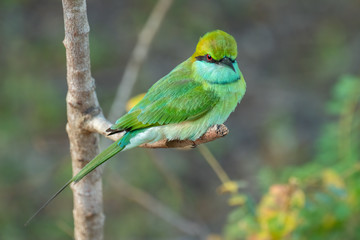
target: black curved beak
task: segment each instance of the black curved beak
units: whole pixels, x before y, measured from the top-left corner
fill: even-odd
[[[225,65],[229,67],[235,72],[236,72],[233,65],[234,62],[235,61],[227,57],[225,57],[219,61],[219,63]]]

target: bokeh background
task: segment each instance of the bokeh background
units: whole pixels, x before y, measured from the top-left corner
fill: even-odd
[[[197,148],[188,151],[137,149],[119,154],[104,168],[104,183],[105,239],[287,239],[360,239],[360,205],[359,142],[360,122],[359,106],[360,86],[360,32],[359,1],[320,0],[316,1],[218,0],[175,0],[154,39],[148,56],[140,70],[132,95],[145,92],[150,86],[193,53],[199,37],[208,31],[221,29],[233,35],[238,43],[238,62],[247,82],[247,93],[239,106],[226,123],[230,131],[229,136],[205,145],[234,182],[223,184]],[[72,239],[72,193],[68,189],[60,196],[25,229],[22,225],[34,211],[71,176],[71,164],[68,139],[65,131],[66,119],[66,74],[63,18],[61,1],[29,0],[1,0],[0,6],[0,239]],[[126,65],[138,35],[157,1],[133,0],[109,1],[87,0],[90,37],[92,74],[96,81],[98,98],[105,114],[109,111]],[[189,234],[190,225],[201,232],[197,234]],[[181,231],[181,223],[191,224]]]

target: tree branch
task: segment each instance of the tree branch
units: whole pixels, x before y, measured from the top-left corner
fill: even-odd
[[[209,128],[205,134],[198,139],[194,141],[190,140],[174,140],[170,141],[166,140],[161,140],[154,143],[149,143],[140,145],[140,147],[147,148],[186,148],[195,147],[198,145],[209,142],[222,137],[226,136],[229,132],[228,128],[223,124],[219,125],[215,125]],[[120,139],[123,135],[123,133],[119,133],[112,135],[108,136],[106,130],[113,124],[106,119],[104,117],[102,113],[98,114],[98,115],[87,120],[84,126],[85,129],[92,132],[96,132],[103,135],[108,138],[114,141]]]

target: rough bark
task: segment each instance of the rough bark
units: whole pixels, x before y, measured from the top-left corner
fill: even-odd
[[[85,0],[62,0],[63,5],[65,32],[64,44],[66,49],[67,73],[68,92],[67,97],[67,113],[68,119],[67,128],[70,144],[70,149],[72,161],[73,175],[77,173],[100,152],[98,146],[99,138],[97,133],[93,133],[83,128],[84,117],[91,113],[100,110],[95,90],[95,83],[91,76],[90,65],[89,34],[90,29],[88,24]],[[104,219],[102,199],[102,186],[100,169],[98,168],[91,173],[82,181],[77,184],[71,186],[74,197],[74,208],[73,213],[75,229],[74,234],[76,240],[89,239],[103,239],[103,231]]]

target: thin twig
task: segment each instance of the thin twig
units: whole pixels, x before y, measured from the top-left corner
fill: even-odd
[[[199,236],[202,240],[206,238],[208,231],[202,226],[197,223],[191,221],[186,219],[178,214],[162,203],[158,200],[154,198],[149,194],[139,189],[132,186],[116,175],[111,179],[115,179],[111,183],[114,189],[119,189],[118,193],[127,198],[137,203],[146,209],[170,224],[182,232],[192,236]]]
[[[198,147],[198,149],[208,163],[215,172],[216,174],[223,184],[224,184],[231,181],[229,177],[225,171],[218,162],[214,156],[206,146],[203,145]]]
[[[140,33],[137,42],[129,60],[126,66],[121,82],[119,86],[115,97],[114,102],[110,110],[108,117],[110,121],[114,121],[118,117],[122,115],[125,111],[126,102],[129,98],[131,96],[132,90],[138,75],[140,69],[149,52],[149,47],[160,26],[165,15],[172,4],[173,0],[159,0],[153,10],[144,27]]]
[[[164,162],[159,155],[155,153],[157,152],[150,149],[146,149],[146,152],[150,159],[151,159],[155,166],[162,175],[173,193],[175,198],[183,202],[183,192],[181,183],[177,176],[166,166]]]

